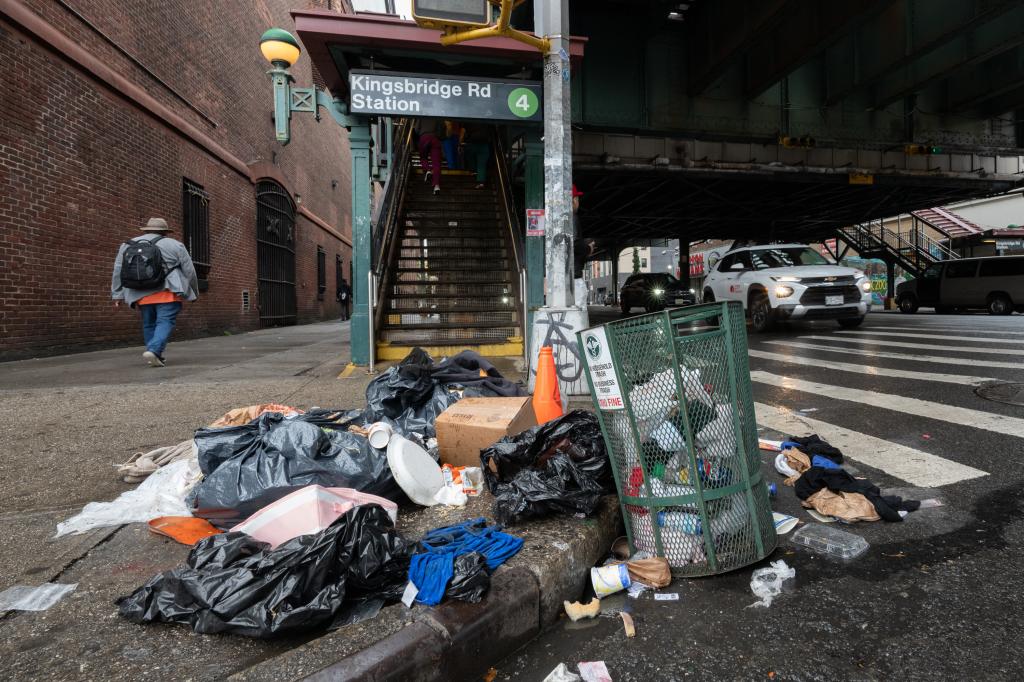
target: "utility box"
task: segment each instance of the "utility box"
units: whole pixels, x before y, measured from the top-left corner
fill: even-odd
[[[456,466],[481,467],[480,452],[506,436],[516,435],[536,425],[536,419],[530,397],[497,398],[472,397],[461,399],[436,418],[435,427],[441,461]]]
[[[675,576],[716,575],[745,566],[769,556],[778,544],[766,484],[762,477],[756,421],[748,363],[744,310],[739,302],[684,307],[612,322],[579,332],[579,346],[612,465],[631,551],[643,550],[667,559]]]

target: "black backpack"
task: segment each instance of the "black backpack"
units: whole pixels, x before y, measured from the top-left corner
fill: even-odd
[[[161,288],[165,282],[166,272],[164,260],[157,243],[163,236],[159,235],[149,241],[139,238],[127,241],[122,257],[120,275],[122,287],[131,289],[144,290]]]

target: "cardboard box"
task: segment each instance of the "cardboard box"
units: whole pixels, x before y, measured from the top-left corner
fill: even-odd
[[[537,424],[530,397],[498,398],[463,398],[443,412],[435,421],[435,427],[441,461],[456,466],[481,467],[480,451],[507,435],[516,435]]]

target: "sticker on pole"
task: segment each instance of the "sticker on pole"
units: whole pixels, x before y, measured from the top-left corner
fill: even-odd
[[[599,408],[603,410],[623,410],[624,406],[621,391],[612,361],[605,328],[597,328],[583,332],[582,338],[591,380]]]
[[[526,233],[528,237],[545,237],[545,209],[526,209],[527,223],[527,229]]]

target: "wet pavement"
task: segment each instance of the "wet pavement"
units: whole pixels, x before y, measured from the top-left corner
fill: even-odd
[[[1017,625],[1024,601],[1019,588],[1024,535],[1024,432],[1024,407],[981,399],[975,392],[978,379],[1024,382],[1024,316],[921,314],[872,313],[858,333],[842,332],[834,323],[792,324],[766,335],[750,335],[750,348],[768,355],[751,356],[751,370],[762,379],[752,386],[760,414],[786,415],[787,423],[805,426],[807,433],[826,428],[844,439],[848,470],[892,493],[913,499],[939,498],[944,506],[912,512],[903,523],[861,523],[841,528],[865,538],[871,546],[862,557],[844,563],[797,548],[784,535],[770,560],[784,559],[797,573],[769,608],[755,607],[750,585],[751,571],[769,560],[722,576],[676,580],[661,592],[678,592],[679,601],[655,601],[649,591],[637,600],[619,596],[606,617],[572,624],[564,618],[517,654],[495,665],[500,680],[542,680],[559,662],[605,660],[613,680],[741,679],[746,680],[1019,679],[1022,636]],[[774,509],[814,523],[771,465],[770,453],[761,453],[766,480],[779,484]],[[618,609],[633,613],[637,635],[627,640]],[[892,473],[916,480],[941,475],[950,482],[937,486],[917,485]],[[592,324],[619,317],[616,310],[591,309]],[[860,452],[861,434],[882,439]],[[779,432],[766,428],[761,435],[770,438]]]

